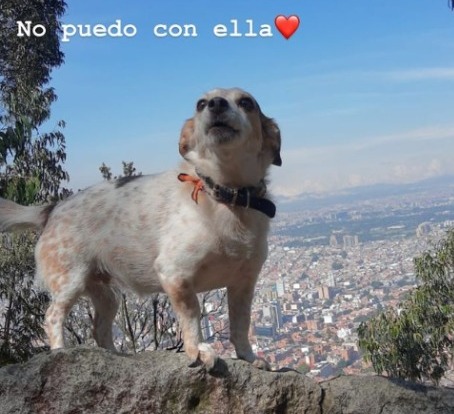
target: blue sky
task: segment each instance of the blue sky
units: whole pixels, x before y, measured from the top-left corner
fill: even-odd
[[[62,45],[66,64],[54,71],[51,83],[60,98],[54,106],[49,128],[60,119],[66,120],[67,168],[71,177],[70,188],[83,188],[100,180],[99,167],[103,161],[117,173],[121,172],[121,160],[133,161],[142,173],[154,173],[174,167],[180,159],[177,149],[179,131],[184,120],[192,115],[197,98],[204,92],[215,87],[241,87],[254,94],[266,115],[276,118],[281,128],[283,167],[272,167],[272,188],[276,195],[294,196],[301,193],[326,193],[360,185],[411,182],[438,175],[454,174],[454,13],[449,10],[446,0],[382,0],[378,1],[266,0],[217,2],[197,0],[181,1],[68,0],[68,9],[64,19],[65,24],[112,24],[118,19],[137,28],[137,36],[118,38],[73,37]],[[240,33],[249,31],[245,19],[252,19],[256,33],[262,24],[270,25],[274,34],[272,38],[216,37],[213,33],[213,26],[224,23],[231,32],[231,19],[237,19]],[[154,36],[153,29],[156,24],[195,24],[198,37],[160,38]],[[278,14],[299,16],[302,24],[291,39],[285,40],[274,27],[274,19]]]

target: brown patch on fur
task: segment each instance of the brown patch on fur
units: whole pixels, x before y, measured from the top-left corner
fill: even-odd
[[[179,149],[180,155],[184,158],[186,154],[190,151],[194,145],[194,141],[192,138],[194,131],[194,121],[191,117],[191,119],[186,120],[181,131],[179,143]]]
[[[68,261],[69,257],[65,254],[58,253],[57,251],[58,245],[50,242],[44,242],[39,252],[39,261],[41,266],[45,281],[52,293],[56,293],[60,292],[63,286],[69,282],[68,274]]]
[[[270,151],[273,156],[272,164],[278,166],[282,166],[282,160],[280,155],[281,143],[281,139],[280,130],[276,122],[271,118],[266,117],[261,111],[260,115],[262,126],[262,131],[264,143],[263,143],[265,151]]]
[[[61,241],[61,246],[62,244],[63,248],[68,249],[74,244],[74,239],[72,238],[66,238]]]

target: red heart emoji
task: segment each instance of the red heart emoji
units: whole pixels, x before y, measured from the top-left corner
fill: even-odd
[[[286,17],[282,15],[278,15],[275,19],[275,24],[280,33],[287,39],[288,39],[295,33],[299,26],[300,21],[299,16],[293,15]]]

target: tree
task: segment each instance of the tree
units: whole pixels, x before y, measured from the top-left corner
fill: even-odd
[[[365,359],[371,362],[376,372],[385,373],[390,376],[418,381],[429,380],[437,384],[448,368],[453,357],[454,347],[453,337],[454,329],[454,230],[450,230],[433,252],[429,251],[414,260],[416,276],[420,284],[398,308],[390,308],[378,314],[373,318],[361,324],[358,330],[360,348],[363,350]]]
[[[108,180],[114,179],[114,180],[118,179],[122,177],[128,177],[140,175],[142,174],[141,172],[137,173],[133,162],[128,162],[122,161],[123,170],[123,174],[118,176],[113,176],[112,171],[111,173],[111,168],[104,163],[103,162],[100,168],[99,166],[99,169],[102,175],[103,179]]]
[[[60,188],[61,182],[69,178],[62,165],[66,158],[64,137],[60,130],[64,126],[63,122],[58,123],[58,130],[48,133],[41,133],[40,126],[50,117],[50,107],[57,97],[54,90],[47,86],[52,69],[62,64],[63,55],[59,47],[60,20],[65,8],[65,2],[60,0],[40,1],[27,1],[2,0],[0,6],[0,196],[25,204],[39,203],[64,197],[70,191]],[[3,235],[0,251],[0,363],[23,361],[43,348],[43,332],[41,326],[48,297],[33,286],[34,262],[33,250],[37,235],[29,232],[18,235]],[[44,37],[17,37],[17,22],[22,19],[42,24],[48,29]]]
[[[21,114],[31,118],[33,126],[39,125],[49,117],[49,108],[51,103],[56,100],[56,94],[52,88],[43,86],[49,83],[52,69],[61,65],[64,56],[60,49],[59,36],[61,32],[61,26],[60,19],[65,11],[66,5],[64,0],[54,0],[40,1],[26,0],[19,2],[15,0],[2,0],[0,7],[0,64],[0,72],[1,76],[0,87],[3,102],[6,108],[13,109],[16,114]],[[32,36],[18,37],[17,21],[31,21],[35,24],[42,24],[47,30],[45,35],[40,37]]]
[[[12,362],[24,361],[34,354],[44,349],[44,340],[45,336],[42,326],[44,319],[44,309],[49,299],[46,294],[35,289],[33,284],[34,264],[34,258],[33,251],[36,239],[34,234],[28,233],[10,237],[4,237],[3,242],[0,246],[0,350],[0,366]]]
[[[338,261],[334,261],[331,266],[332,270],[340,270],[344,268],[343,264],[342,263]]]
[[[0,91],[0,194],[26,204],[46,201],[50,198],[60,198],[69,192],[60,190],[60,183],[69,178],[62,165],[66,158],[64,137],[60,129],[64,127],[64,122],[59,122],[55,131],[48,133],[40,133],[39,128],[50,116],[50,106],[58,98],[53,88],[47,86],[52,69],[63,64],[63,54],[60,49],[59,36],[61,31],[60,19],[64,12],[66,5],[63,0],[51,0],[47,2],[3,0],[0,5]],[[45,26],[47,30],[45,35],[41,37],[29,36],[17,37],[17,21],[28,21]]]
[[[372,280],[371,287],[375,289],[379,289],[383,287],[384,286],[383,282],[376,280],[374,280],[373,282]]]
[[[319,261],[320,259],[320,258],[319,254],[315,253],[314,252],[311,256],[311,263],[314,263]]]
[[[299,372],[304,375],[308,374],[310,372],[310,368],[306,363],[302,363],[295,369]]]

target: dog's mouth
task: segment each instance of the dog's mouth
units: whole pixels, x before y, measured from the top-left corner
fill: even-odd
[[[237,130],[227,123],[219,120],[216,120],[209,124],[207,130],[208,133],[213,136],[221,142],[224,142],[229,140],[238,134],[238,130]]]

